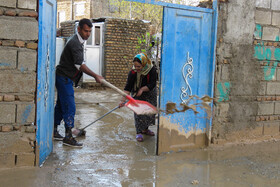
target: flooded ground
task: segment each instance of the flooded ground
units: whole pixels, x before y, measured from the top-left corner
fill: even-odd
[[[62,145],[62,142],[54,142],[54,150],[42,167],[38,168],[31,167],[27,168],[6,169],[0,170],[0,186],[26,186],[30,187],[59,186],[100,186],[104,187],[125,186],[133,187],[143,186],[147,187],[160,186],[187,186],[244,187],[250,186],[254,187],[263,186],[280,186],[280,142],[270,142],[238,146],[227,148],[226,147],[195,150],[178,153],[172,153],[156,156],[156,137],[144,137],[144,142],[139,143],[135,139],[135,130],[133,120],[133,113],[124,107],[115,111],[86,129],[87,131],[86,137],[77,139],[85,144],[83,148],[71,148]],[[77,113],[76,122],[76,126],[85,126],[115,107],[118,103],[120,96],[113,91],[109,90],[96,91],[76,92]],[[60,126],[60,132],[64,132],[64,127]],[[156,126],[152,126],[151,129],[157,131]]]

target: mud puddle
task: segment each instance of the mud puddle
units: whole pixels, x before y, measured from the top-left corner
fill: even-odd
[[[144,142],[140,143],[136,142],[135,137],[135,130],[133,122],[133,113],[127,109],[122,108],[115,111],[86,129],[87,131],[86,137],[77,139],[85,145],[82,149],[76,149],[63,146],[61,142],[54,142],[54,148],[52,153],[41,168],[20,168],[0,170],[0,186],[73,186],[132,186],[146,186],[150,187],[157,186],[224,186],[229,187],[234,186],[280,186],[280,142],[271,142],[216,149],[210,148],[177,153],[171,153],[155,156],[156,152],[156,137],[144,136]],[[85,92],[76,92],[77,111],[76,124],[79,127],[85,126],[115,107],[118,103],[120,96],[112,91],[107,90],[103,91]],[[63,135],[64,128],[62,125],[58,128]],[[152,131],[157,131],[156,126],[151,126]]]

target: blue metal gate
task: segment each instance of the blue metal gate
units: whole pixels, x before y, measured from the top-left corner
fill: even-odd
[[[36,136],[37,144],[37,154],[39,151],[39,165],[41,165],[52,151],[53,149],[52,137],[54,116],[54,92],[55,70],[55,50],[56,28],[56,0],[39,0],[39,30],[38,53],[37,83],[37,103],[36,116],[37,132]],[[38,154],[37,157],[38,160]]]
[[[213,97],[214,79],[214,62],[216,35],[216,27],[215,10],[195,7],[181,9],[177,8],[164,7],[162,48],[161,71],[160,102],[160,108],[164,108],[168,102],[176,103],[176,106],[179,107],[180,103],[188,103],[190,96],[195,96],[202,97],[206,95]],[[207,115],[204,109],[196,108],[199,113],[195,114],[191,109],[181,113],[165,114],[161,114],[159,118],[158,141],[158,154],[170,151],[179,151],[194,147],[198,147],[206,145],[210,139],[211,120],[207,119]],[[192,101],[188,104],[193,104]]]

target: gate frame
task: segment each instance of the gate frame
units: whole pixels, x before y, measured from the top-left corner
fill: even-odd
[[[173,8],[177,8],[186,10],[191,11],[210,13],[213,14],[212,21],[212,35],[213,41],[212,39],[211,56],[212,66],[213,70],[212,75],[212,85],[216,84],[215,83],[215,76],[216,56],[216,48],[217,36],[218,16],[218,4],[217,0],[213,0],[212,3],[212,9],[206,8],[197,7],[193,7],[185,5],[183,5],[168,3],[155,0],[126,0],[124,1],[132,2],[136,2],[140,3],[156,5],[164,7]],[[208,129],[206,129],[206,133],[208,137],[208,143],[207,141],[208,145],[211,139],[211,132],[213,117],[211,116]],[[213,87],[210,95],[213,99],[214,95],[214,86]],[[212,107],[211,108],[212,112],[211,112],[213,115],[213,103],[211,103]],[[156,153],[158,156],[158,147]],[[159,125],[159,119],[158,121],[157,128]],[[157,135],[157,145],[158,143],[158,137]],[[161,84],[160,82],[160,86],[161,88]]]

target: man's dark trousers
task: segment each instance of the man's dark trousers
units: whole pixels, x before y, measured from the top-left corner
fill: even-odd
[[[55,127],[59,125],[62,119],[64,120],[65,126],[66,129],[70,129],[74,127],[74,120],[76,109],[75,102],[73,85],[73,81],[69,78],[57,75],[56,76],[56,81],[55,85],[57,90],[57,102],[56,102],[54,119]]]

